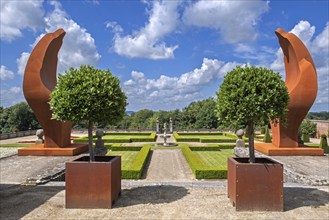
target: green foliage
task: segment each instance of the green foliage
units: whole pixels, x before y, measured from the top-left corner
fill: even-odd
[[[316,124],[307,119],[305,120],[301,123],[301,124],[300,128],[303,134],[309,135],[310,137],[314,137],[317,131],[316,126]]]
[[[255,124],[269,120],[276,122],[280,117],[283,121],[287,112],[287,107],[289,100],[289,95],[286,87],[279,74],[265,68],[259,67],[251,67],[247,66],[243,67],[238,66],[226,75],[217,94],[217,103],[216,107],[217,115],[220,121],[228,125],[233,124],[237,129],[248,124],[249,122],[253,122]]]
[[[260,131],[261,134],[265,134],[265,130],[267,126],[261,126]]]
[[[105,133],[105,134],[102,138],[102,139],[104,142],[105,143],[122,143],[141,142],[154,142],[156,138],[156,134],[155,132],[149,133],[137,133],[133,132],[129,133],[125,132],[123,133],[117,132],[115,133]],[[80,137],[82,138],[77,138],[72,142],[77,143],[87,143],[88,141],[88,137]],[[94,134],[93,138],[94,143],[97,139],[95,135]]]
[[[112,147],[112,151],[107,154],[111,156],[118,155],[118,152],[127,151],[127,152],[138,151],[137,155],[134,158],[132,162],[130,159],[129,164],[122,164],[122,170],[121,177],[124,179],[140,179],[142,175],[143,169],[145,167],[150,151],[151,147],[146,145],[145,146],[139,147]],[[120,155],[124,156],[126,155],[122,154]],[[113,150],[113,148],[115,148],[115,150]]]
[[[227,157],[224,157],[224,161],[220,161],[222,165],[218,166],[210,166],[205,165],[204,160],[197,153],[193,152],[189,146],[182,146],[182,152],[188,162],[189,165],[192,170],[193,173],[197,179],[223,179],[227,178],[227,167],[226,165],[227,161]],[[206,157],[208,157],[212,154],[210,154]],[[199,150],[201,149],[200,147]],[[210,151],[213,152],[215,151]],[[217,164],[218,160],[216,163]]]
[[[307,119],[322,120],[329,120],[329,112],[323,111],[321,112],[309,112],[307,116]]]
[[[34,130],[35,129],[40,128],[40,126],[32,110],[28,105],[26,102],[22,102],[7,108],[0,107],[0,133],[10,133],[20,131],[25,131],[30,129]]]
[[[154,113],[153,111],[145,109],[144,109],[135,113],[133,119],[132,117],[130,128],[135,129],[140,129],[147,128],[152,129],[152,127],[149,127],[150,121]]]
[[[114,124],[120,121],[123,117],[125,112],[125,108],[127,104],[125,95],[121,89],[119,80],[117,77],[113,76],[110,70],[105,71],[96,69],[91,66],[86,66],[82,65],[79,69],[72,68],[63,75],[59,75],[59,80],[51,95],[50,105],[53,112],[53,118],[60,120],[81,121],[85,120],[102,123],[106,122],[109,123]]]
[[[238,137],[234,134],[224,133],[217,132],[209,133],[204,132],[202,133],[182,133],[174,132],[173,135],[177,142],[192,142],[211,143],[235,143],[237,138]]]
[[[302,137],[301,138],[304,143],[310,142],[310,136],[307,134],[302,134]]]
[[[207,99],[190,103],[187,107],[183,109],[182,116],[184,122],[181,124],[184,125],[185,129],[190,129],[203,128],[207,129],[216,128],[218,127],[218,121],[216,117],[215,110],[216,103],[214,99],[213,98],[209,98]]]
[[[321,137],[320,144],[320,148],[324,150],[324,153],[328,154],[329,153],[329,149],[327,140],[327,136],[324,134],[322,134]]]
[[[272,142],[271,139],[271,135],[270,137],[268,126],[265,127],[265,131],[264,140],[263,138],[264,143],[271,143]]]
[[[226,75],[217,94],[217,99],[216,110],[218,119],[225,125],[234,127],[238,129],[247,125],[249,130],[248,134],[250,151],[250,160],[254,163],[254,125],[260,125],[265,121],[270,120],[275,123],[280,119],[284,123],[286,120],[287,107],[289,102],[289,95],[286,87],[279,74],[265,68],[259,67],[251,67],[247,66],[242,67],[238,66]]]

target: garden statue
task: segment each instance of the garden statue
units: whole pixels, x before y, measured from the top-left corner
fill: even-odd
[[[38,144],[43,144],[44,143],[44,139],[43,138],[44,134],[43,129],[39,129],[36,131],[36,135],[38,139],[37,139],[35,143]]]
[[[107,154],[107,149],[104,145],[104,141],[102,140],[102,136],[104,136],[104,132],[102,130],[98,129],[97,131],[96,129],[96,136],[97,138],[95,148],[94,147],[95,156],[103,156]]]
[[[160,132],[159,127],[159,119],[157,117],[156,122],[156,133],[159,133]]]
[[[236,147],[245,147],[245,142],[242,138],[244,134],[244,130],[243,129],[239,129],[236,133],[237,137],[238,135],[238,140],[236,142]]]
[[[57,77],[56,79],[58,57],[57,56],[63,40],[65,33],[64,29],[58,29],[56,32],[45,34],[36,45],[31,53],[26,65],[23,83],[23,92],[27,102],[33,111],[44,131],[44,144],[38,146],[33,148],[29,147],[18,150],[18,155],[73,155],[85,151],[87,147],[79,145],[72,146],[70,138],[72,124],[69,120],[64,122],[52,119],[52,111],[49,105],[50,95],[57,82]]]
[[[169,125],[170,133],[173,133],[173,121],[171,117],[170,118]]]

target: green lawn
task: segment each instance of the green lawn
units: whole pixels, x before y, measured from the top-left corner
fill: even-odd
[[[0,144],[0,147],[24,147],[33,146],[36,144],[32,143],[14,143],[12,144]]]
[[[105,134],[102,138],[104,142],[111,143],[121,143],[140,142],[151,142],[155,141],[156,133],[154,132],[142,133],[138,133],[134,132],[130,133],[126,132],[122,133],[118,133],[112,132],[114,133],[105,133]],[[78,138],[73,141],[75,143],[85,143],[88,141],[88,137],[86,136],[84,137]],[[94,136],[94,141],[96,141],[96,136]]]
[[[139,151],[108,151],[107,156],[121,156],[121,164],[122,168],[125,168],[130,166],[134,161]]]
[[[225,166],[226,168],[227,162],[227,158],[233,156],[233,151],[229,149],[228,150],[224,149],[226,150],[214,151],[193,151],[193,153],[197,155],[205,166],[212,167],[220,167]]]

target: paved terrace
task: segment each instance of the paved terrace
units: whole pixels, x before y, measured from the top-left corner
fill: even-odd
[[[189,219],[252,219],[329,219],[329,191],[328,187],[329,177],[329,157],[271,157],[284,164],[285,171],[284,212],[236,212],[228,200],[226,190],[226,180],[195,180],[184,157],[179,149],[160,149],[154,150],[142,180],[122,180],[122,195],[111,210],[99,210],[65,209],[65,182],[50,181],[63,172],[65,162],[80,156],[70,157],[36,157],[32,156],[20,157],[15,154],[16,149],[11,149],[12,153],[4,157],[1,149],[0,169],[0,219],[108,219]],[[36,186],[28,186],[37,184],[46,183]]]

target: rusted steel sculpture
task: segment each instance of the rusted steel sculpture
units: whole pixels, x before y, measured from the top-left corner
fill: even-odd
[[[284,55],[284,61],[286,73],[286,86],[288,90],[290,98],[290,102],[288,108],[289,110],[287,116],[287,127],[283,126],[281,122],[277,126],[272,124],[271,126],[272,130],[272,143],[278,147],[298,147],[298,130],[303,120],[304,119],[316,98],[318,89],[317,76],[316,69],[312,57],[301,40],[292,33],[288,33],[280,28],[275,31]]]
[[[300,39],[292,33],[288,33],[279,27],[275,32],[277,36],[284,55],[284,61],[286,73],[286,86],[288,90],[290,98],[290,102],[288,107],[287,122],[286,128],[280,121],[277,125],[271,123],[272,135],[272,144],[257,144],[256,149],[269,155],[323,155],[323,153],[317,149],[302,148],[298,143],[298,130],[303,120],[314,102],[317,95],[318,86],[316,69],[310,53]],[[276,153],[269,153],[269,150],[263,150],[264,146],[267,146],[264,148],[272,148],[272,152],[276,151]],[[281,149],[273,149],[273,147],[279,148]]]
[[[31,148],[24,148],[19,151],[19,155],[60,155],[73,154],[73,152],[69,153],[63,153],[64,151],[60,149],[56,150],[55,148],[63,148],[68,147],[71,143],[70,138],[72,123],[68,121],[67,122],[63,122],[51,119],[52,115],[49,104],[50,94],[57,82],[56,74],[57,72],[58,53],[62,43],[65,32],[62,28],[56,31],[45,35],[37,44],[34,48],[27,62],[24,75],[23,88],[24,95],[29,105],[34,112],[38,120],[44,131],[44,146],[38,146],[38,150],[33,150],[36,152],[32,153],[33,149]],[[39,148],[49,149],[50,147],[54,151],[46,151],[49,153],[45,153],[44,150]]]

